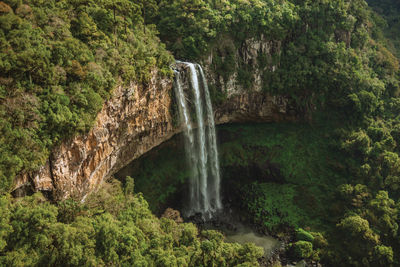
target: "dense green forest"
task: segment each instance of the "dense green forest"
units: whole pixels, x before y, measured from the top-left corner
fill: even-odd
[[[247,125],[225,126],[219,130],[226,138],[221,144],[221,163],[225,173],[225,183],[242,197],[237,201],[249,220],[272,234],[291,235],[287,253],[291,258],[313,260],[329,266],[400,266],[400,73],[399,68],[400,44],[400,6],[397,0],[374,1],[354,0],[138,0],[7,0],[0,3],[0,265],[13,266],[69,265],[208,266],[256,265],[263,252],[255,246],[224,243],[221,233],[210,231],[199,233],[195,225],[177,223],[169,219],[159,219],[150,213],[146,200],[146,184],[168,177],[168,190],[157,188],[147,196],[153,210],[180,186],[185,175],[171,156],[161,157],[156,174],[147,172],[155,167],[148,165],[136,182],[145,194],[133,194],[133,181],[127,178],[122,186],[115,180],[82,204],[72,200],[51,204],[38,194],[15,200],[9,195],[14,177],[23,171],[35,171],[45,162],[53,148],[62,141],[89,130],[104,101],[110,97],[115,86],[133,82],[144,84],[151,78],[151,71],[157,69],[162,76],[172,78],[172,72],[169,67],[175,58],[203,62],[211,51],[215,54],[212,70],[225,79],[235,72],[233,53],[246,39],[263,37],[280,43],[280,50],[273,54],[260,57],[257,64],[263,71],[263,90],[272,94],[288,95],[309,114],[310,121],[294,124]],[[266,160],[276,165],[267,176],[277,178],[271,181],[244,174],[240,181],[233,181],[235,170],[248,168]],[[238,82],[247,88],[252,84],[252,67],[239,61]],[[217,85],[212,85],[215,105],[224,100],[224,92],[215,92]],[[233,45],[220,46],[228,36]],[[275,70],[263,67],[277,65]]]
[[[0,199],[1,210],[0,233],[0,265],[5,266],[157,266],[233,266],[237,265],[246,266],[254,266],[258,264],[257,259],[263,255],[263,250],[253,244],[240,245],[236,243],[223,243],[223,234],[210,230],[206,230],[199,233],[195,225],[177,222],[171,219],[163,218],[159,219],[151,213],[142,195],[133,195],[133,180],[128,178],[123,187],[117,180],[105,185],[103,189],[90,197],[83,206],[69,199],[56,205],[51,204],[40,195],[34,195],[18,201],[12,201],[3,195]]]
[[[375,0],[367,0],[368,4],[372,7],[374,11],[378,13],[382,18],[377,17],[377,22],[382,29],[386,37],[391,41],[386,43],[387,47],[395,54],[399,57],[400,55],[400,14],[399,16],[400,8],[400,4],[398,1],[384,0],[379,1]]]
[[[171,74],[167,66],[172,60],[171,54],[167,52],[156,36],[156,30],[152,27],[146,28],[141,13],[147,2],[127,1],[57,1],[10,1],[0,2],[1,50],[0,125],[1,129],[0,190],[4,192],[10,189],[13,177],[22,170],[28,171],[36,169],[46,161],[51,148],[62,140],[80,132],[84,132],[90,129],[97,112],[101,109],[103,101],[109,97],[114,87],[118,84],[134,81],[138,83],[146,82],[150,77],[150,71],[157,67],[167,75]]]

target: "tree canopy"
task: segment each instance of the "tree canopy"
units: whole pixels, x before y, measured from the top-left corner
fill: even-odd
[[[254,67],[262,71],[262,88],[266,94],[290,96],[309,117],[308,130],[297,126],[283,139],[281,133],[255,133],[244,127],[243,144],[227,143],[222,164],[241,167],[272,155],[280,167],[283,184],[252,180],[240,187],[242,206],[252,222],[269,231],[293,230],[293,239],[287,253],[297,259],[306,259],[339,266],[388,266],[400,264],[400,107],[399,28],[400,7],[397,0],[156,0],[147,1],[119,0],[2,0],[0,7],[0,265],[113,265],[202,266],[209,265],[228,266],[241,264],[255,266],[262,252],[252,245],[225,244],[221,234],[213,231],[199,233],[195,226],[157,218],[149,212],[147,203],[141,195],[133,195],[133,188],[112,184],[83,206],[71,200],[53,205],[39,195],[13,200],[9,195],[16,174],[37,170],[46,160],[57,144],[77,134],[86,132],[92,127],[95,117],[116,86],[132,82],[147,84],[154,69],[163,77],[173,77],[169,65],[175,58],[203,62],[213,54],[212,70],[216,72],[218,81],[234,76],[245,90],[252,88]],[[269,54],[261,54],[253,65],[233,56],[249,39],[269,41],[277,45]],[[213,100],[216,105],[222,101],[227,92],[219,91]],[[163,188],[153,192],[158,198],[165,198],[169,192]],[[146,185],[163,178],[149,174],[150,179],[139,183]],[[178,169],[168,174],[169,178],[176,175],[182,185],[182,176]],[[158,164],[159,172],[172,167]],[[301,209],[300,205],[313,209],[308,213]],[[146,169],[154,169],[154,163],[148,163]],[[303,140],[311,146],[307,147],[298,140]],[[298,137],[305,132],[309,137]]]

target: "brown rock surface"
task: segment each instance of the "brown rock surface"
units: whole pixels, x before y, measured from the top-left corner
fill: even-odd
[[[104,103],[103,108],[97,116],[93,129],[86,134],[77,136],[70,140],[63,143],[53,151],[48,162],[35,174],[22,174],[15,179],[15,190],[31,185],[34,191],[53,191],[54,199],[64,199],[70,197],[75,197],[83,200],[87,194],[97,188],[99,184],[128,163],[172,136],[179,129],[173,126],[170,111],[171,100],[170,95],[172,85],[169,80],[159,78],[158,74],[153,72],[153,78],[147,86],[141,86],[134,84],[127,86],[119,86],[115,88],[112,98]]]

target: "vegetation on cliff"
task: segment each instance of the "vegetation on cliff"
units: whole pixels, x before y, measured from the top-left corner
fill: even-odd
[[[297,259],[303,258],[337,266],[352,266],[356,265],[385,266],[396,265],[398,260],[398,232],[400,204],[393,191],[358,183],[350,173],[351,168],[355,168],[349,156],[340,146],[341,141],[338,136],[331,133],[336,126],[328,123],[316,125],[297,123],[273,123],[267,124],[224,125],[217,129],[221,140],[219,145],[223,178],[222,186],[226,205],[232,207],[251,223],[266,232],[280,236],[296,231],[301,232],[293,236],[293,242],[288,249],[288,256]],[[152,209],[156,212],[162,212],[166,204],[181,208],[183,182],[189,175],[182,166],[182,158],[183,148],[176,147],[177,139],[138,160],[130,171],[139,180],[137,190],[144,193],[144,197],[150,201]],[[158,167],[154,168],[155,161]]]
[[[373,10],[384,18],[375,17],[380,27],[382,28],[385,35],[389,40],[386,44],[389,49],[400,58],[400,3],[392,0],[367,0],[368,4],[373,8]]]
[[[72,265],[119,265],[147,262],[154,265],[231,265],[243,262],[254,265],[261,252],[256,248],[223,243],[221,234],[206,231],[199,238],[195,226],[153,217],[141,195],[131,195],[132,188],[111,185],[112,197],[104,190],[82,206],[70,201],[53,205],[36,196],[14,201],[6,195],[11,189],[13,177],[22,171],[34,171],[48,158],[50,150],[62,140],[90,129],[96,115],[116,85],[132,82],[145,84],[157,68],[162,75],[170,75],[171,52],[177,58],[204,61],[209,54],[213,53],[213,70],[223,80],[237,72],[237,80],[245,88],[252,88],[254,67],[262,71],[263,91],[291,96],[309,114],[311,124],[241,126],[223,129],[224,140],[221,154],[225,180],[242,198],[237,201],[252,222],[272,232],[296,230],[288,254],[297,259],[305,258],[337,266],[387,266],[400,264],[400,101],[399,42],[399,4],[394,0],[377,1],[351,0],[247,0],[184,0],[135,1],[125,0],[8,0],[0,2],[0,210],[0,263],[6,265],[56,265],[62,263]],[[152,192],[150,204],[155,208],[180,186],[187,175],[179,171],[178,159],[170,155],[165,164],[157,164],[157,173],[152,172],[156,166],[147,162],[138,182],[143,188],[166,176],[165,188]],[[261,54],[255,63],[232,56],[251,38],[263,40],[275,45],[269,53]],[[224,92],[215,92],[219,84],[213,84],[216,104],[224,98]],[[242,180],[235,181],[239,173]]]
[[[152,76],[152,72],[156,67],[164,75],[170,74],[169,65],[173,58],[156,36],[157,30],[153,27],[144,25],[144,19],[141,14],[148,1],[74,1],[70,0],[56,1],[26,0],[28,1],[0,1],[0,130],[1,134],[0,149],[0,192],[6,192],[10,189],[13,178],[21,171],[30,171],[36,169],[46,161],[52,148],[61,141],[77,133],[88,131],[103,103],[111,94],[114,87],[119,84],[144,83]]]
[[[400,205],[396,192],[386,188],[358,182],[351,172],[354,167],[356,171],[357,166],[340,146],[341,142],[338,137],[331,133],[334,126],[328,123],[321,125],[282,124],[225,126],[219,131],[226,139],[221,145],[221,152],[224,159],[222,163],[227,185],[239,196],[234,200],[252,222],[272,233],[286,232],[296,229],[302,233],[294,236],[294,242],[288,252],[291,256],[315,260],[334,266],[389,266],[398,262],[398,232]],[[299,241],[312,243],[311,251],[300,257],[300,251],[309,247]],[[312,233],[303,230],[298,228],[306,229]]]
[[[318,166],[310,165],[306,153],[297,158],[288,157],[281,164],[281,172],[296,164],[292,174],[283,173],[290,185],[291,177],[302,178],[301,171],[305,170],[312,182],[303,184],[303,190],[309,191],[308,195],[325,197],[328,201],[316,200],[327,213],[318,214],[319,223],[314,224],[306,214],[308,220],[300,222],[296,209],[284,204],[296,199],[296,189],[289,185],[277,189],[275,185],[255,186],[248,185],[248,209],[254,219],[272,230],[277,221],[285,219],[283,225],[310,227],[317,231],[324,226],[329,228],[324,233],[329,245],[321,251],[320,259],[333,265],[374,266],[400,264],[399,221],[400,174],[399,137],[400,122],[399,111],[400,99],[399,60],[390,51],[397,54],[398,40],[397,31],[398,5],[396,1],[369,1],[375,12],[370,9],[364,0],[314,1],[183,1],[175,0],[173,9],[166,8],[159,14],[160,27],[173,34],[159,36],[177,56],[190,58],[194,55],[199,61],[211,51],[217,59],[215,69],[222,77],[232,75],[234,68],[239,68],[237,78],[245,88],[251,88],[254,79],[252,72],[256,68],[263,70],[263,88],[268,92],[289,95],[311,116],[316,131],[325,132],[325,138],[316,138],[322,148],[313,147],[318,151],[323,151],[323,158],[315,157]],[[217,45],[227,34],[234,39],[234,49],[240,49],[244,43],[243,32],[247,38],[264,39],[275,43],[280,47],[260,57],[256,63],[236,62],[232,65],[231,48]],[[223,159],[236,158],[239,165],[243,162],[238,151],[234,150],[224,155]],[[253,146],[245,146],[242,140],[234,143],[250,155]],[[265,136],[253,135],[250,131],[248,138],[253,138],[255,143],[263,142]],[[293,251],[309,250],[310,245],[298,242],[299,249]],[[316,185],[325,183],[328,187],[325,195]],[[298,146],[300,152],[305,152],[312,147]],[[274,188],[282,194],[273,193],[270,188]],[[277,152],[272,158],[279,161]],[[323,131],[326,126],[330,127],[330,131]],[[196,51],[201,46],[205,51]],[[289,139],[291,145],[297,142]],[[189,23],[191,27],[182,28]],[[305,253],[309,258],[313,254]],[[255,163],[253,158],[249,165]],[[334,157],[337,152],[340,156]]]

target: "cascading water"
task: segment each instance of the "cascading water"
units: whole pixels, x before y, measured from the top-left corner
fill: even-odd
[[[207,117],[209,130],[208,131],[208,139],[210,159],[211,171],[211,177],[213,177],[211,183],[213,186],[209,189],[213,190],[211,194],[214,198],[216,209],[221,209],[222,205],[220,197],[220,171],[218,153],[217,145],[216,140],[216,136],[214,116],[210,95],[206,78],[204,74],[203,70],[200,65],[198,65],[203,84],[205,95],[206,104],[207,112]]]
[[[213,111],[207,83],[204,73],[200,65],[186,62],[177,62],[187,66],[190,71],[190,86],[193,92],[193,101],[196,121],[192,122],[190,111],[182,85],[182,78],[179,72],[175,71],[175,92],[177,99],[181,121],[184,126],[185,146],[188,164],[191,170],[190,189],[190,206],[187,213],[188,217],[197,213],[202,213],[203,218],[211,218],[214,213],[222,208],[220,196],[220,173],[217,148],[215,126]],[[197,125],[197,129],[194,129],[193,125]]]

